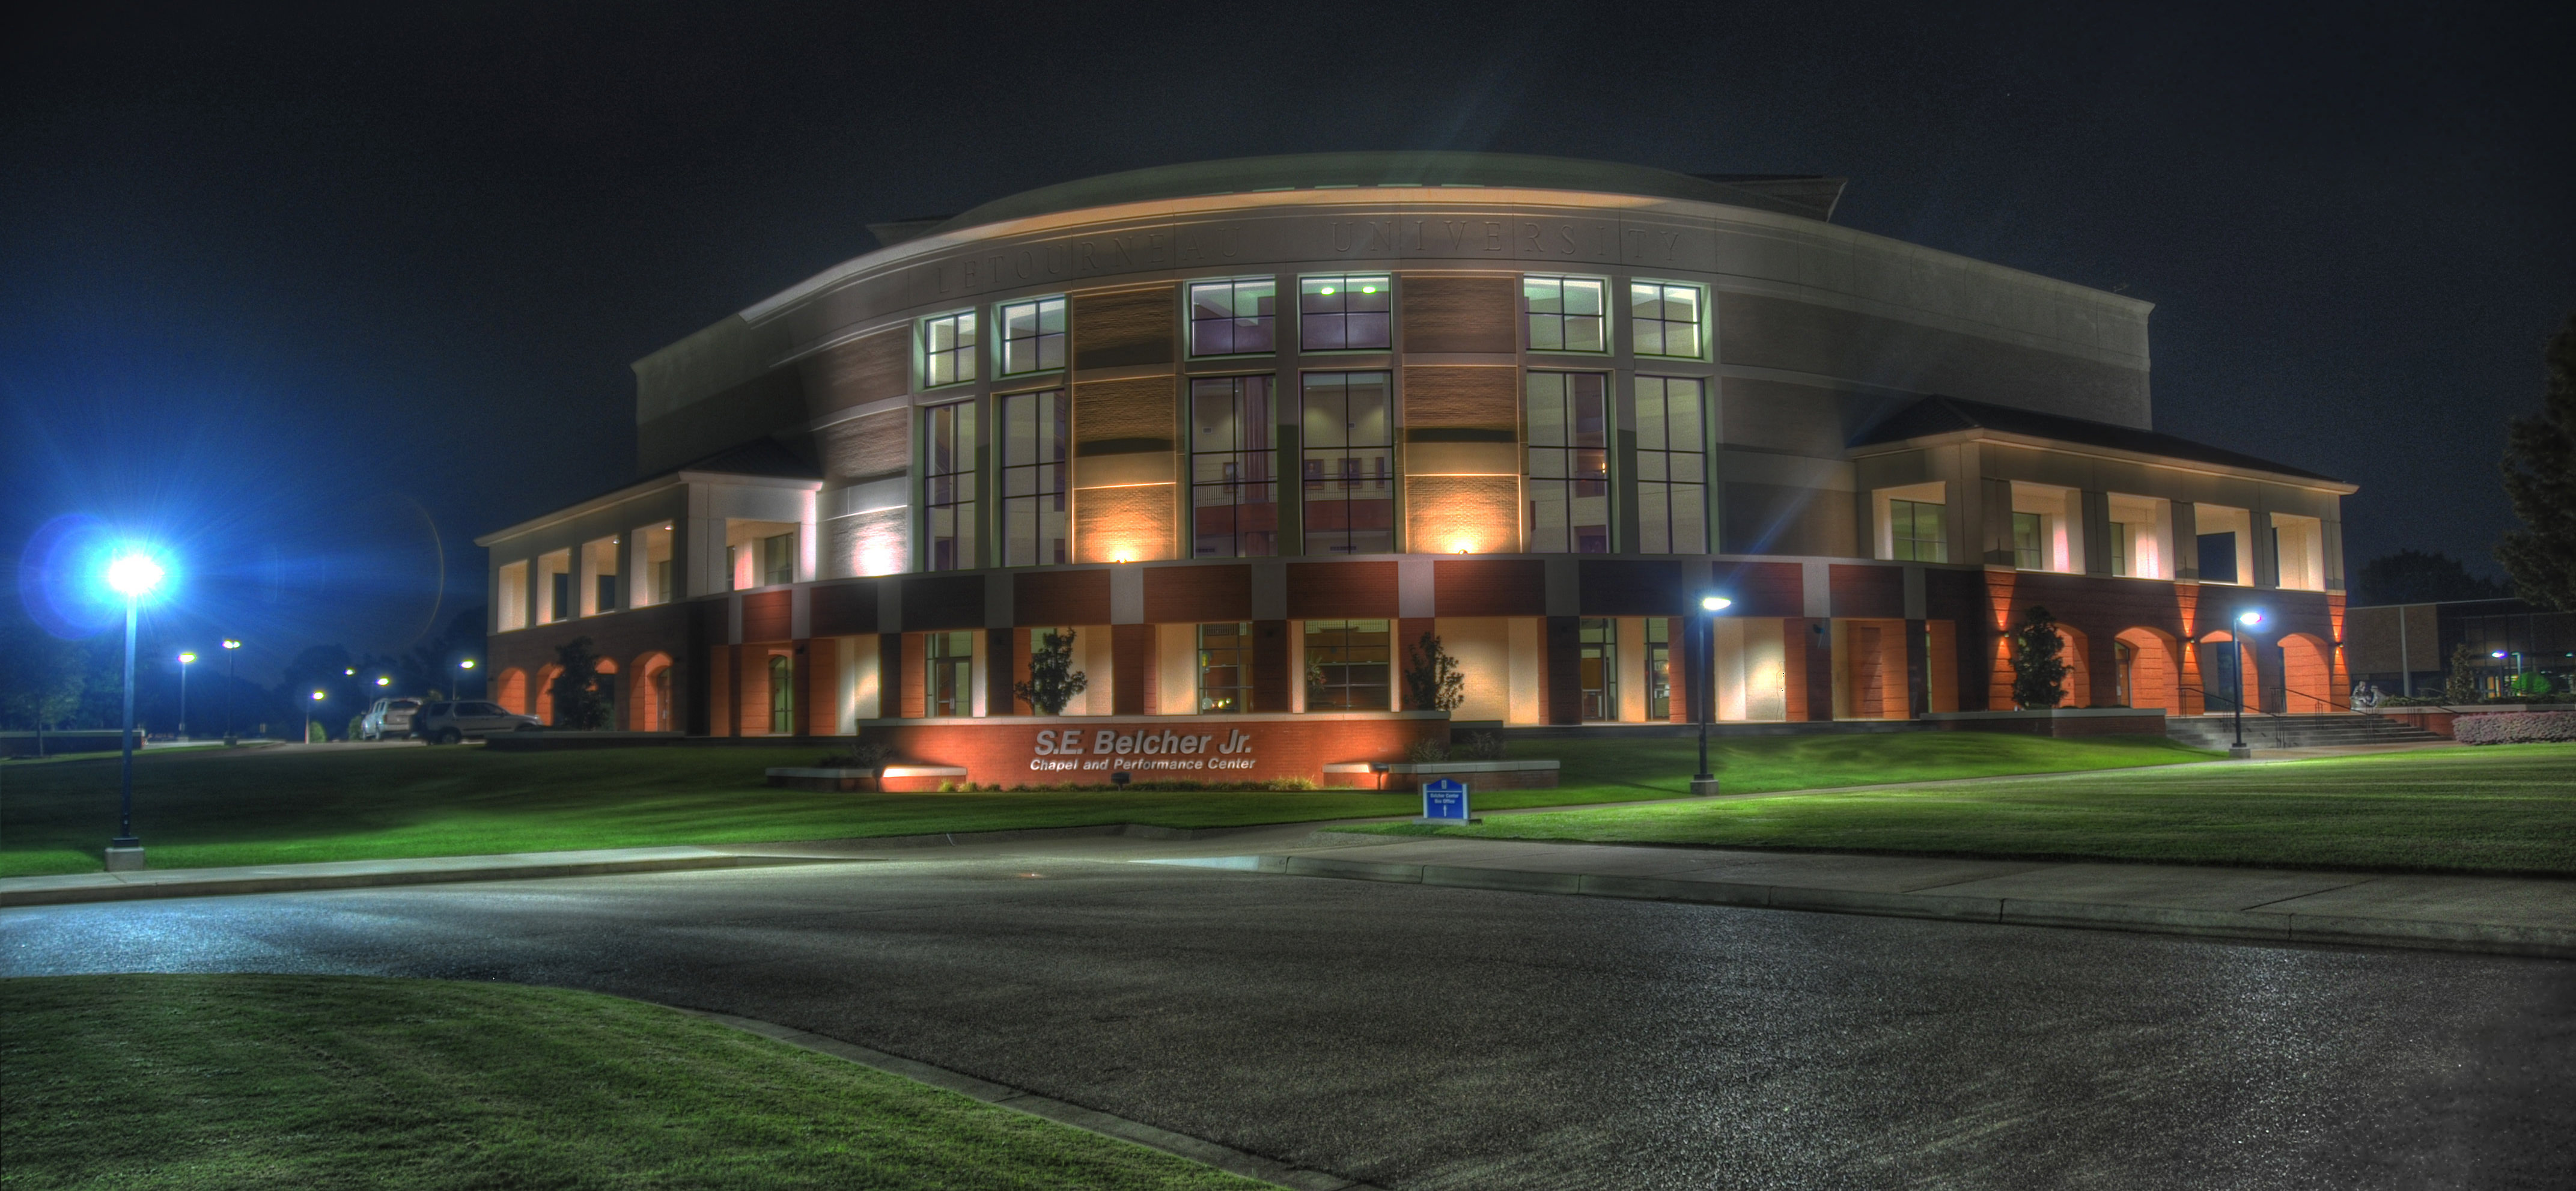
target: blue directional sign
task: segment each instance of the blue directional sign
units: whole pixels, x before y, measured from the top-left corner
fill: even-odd
[[[1438,779],[1420,784],[1423,803],[1423,816],[1424,821],[1466,823],[1469,819],[1469,789],[1465,783],[1452,779]]]

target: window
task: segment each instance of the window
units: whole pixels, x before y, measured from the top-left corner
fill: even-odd
[[[1703,358],[1703,329],[1704,294],[1698,286],[1641,281],[1631,283],[1632,336],[1635,355],[1696,359]]]
[[[2141,527],[2137,524],[2125,522],[2113,522],[2110,527],[2111,563],[2111,574],[2120,577],[2132,576],[2135,572],[2138,539]]]
[[[1305,621],[1304,644],[1308,711],[1390,710],[1390,623],[1385,620]]]
[[[1235,713],[1249,711],[1252,681],[1252,631],[1250,623],[1222,623],[1197,625],[1198,712],[1203,713]]]
[[[1067,333],[1066,300],[1061,296],[1001,305],[997,314],[1003,330],[1000,371],[1003,376],[1013,376],[1064,368]]]
[[[975,311],[967,311],[925,319],[922,325],[924,388],[973,381],[976,377],[976,355],[977,333]]]
[[[1579,621],[1580,648],[1579,671],[1582,694],[1582,718],[1587,721],[1605,721],[1618,719],[1616,682],[1617,660],[1617,621],[1609,618],[1584,618]]]
[[[1276,281],[1268,278],[1192,283],[1189,287],[1190,355],[1199,356],[1269,353],[1275,350]]]
[[[973,631],[951,631],[926,634],[925,652],[925,714],[932,717],[971,716]]]
[[[637,556],[641,565],[641,588],[634,602],[638,606],[665,604],[674,600],[674,524],[668,522],[634,531],[638,544]]]
[[[1672,622],[1670,618],[1654,617],[1645,620],[1646,640],[1647,719],[1651,721],[1669,721],[1672,717],[1672,687],[1670,631]]]
[[[1278,489],[1272,438],[1272,377],[1266,376],[1194,379],[1191,383],[1191,508],[1194,557],[1265,557],[1277,554]]]
[[[1606,379],[1602,374],[1534,372],[1527,377],[1526,415],[1528,518],[1526,537],[1532,553],[1605,553],[1610,551]]]
[[[2046,570],[2047,555],[2044,514],[2017,511],[2012,514],[2012,540],[2016,567],[2025,570]]]
[[[499,631],[508,631],[526,628],[530,622],[528,612],[528,585],[529,563],[524,560],[504,564],[499,568],[497,588],[498,613],[497,618]]]
[[[792,661],[787,655],[773,654],[767,659],[770,717],[770,733],[774,735],[794,735],[794,710]]]
[[[1391,347],[1391,282],[1386,275],[1340,275],[1303,278],[1300,283],[1300,343],[1305,350],[1384,349]]]
[[[1944,563],[1948,561],[1944,504],[1903,499],[1892,499],[1888,502],[1891,533],[1892,558],[1903,561]]]
[[[1003,427],[1002,477],[1004,566],[1062,564],[1069,558],[1068,482],[1069,404],[1062,389],[1010,395],[999,398]]]
[[[2197,534],[2200,580],[2211,583],[2238,584],[2240,580],[2237,564],[2237,535],[2233,532]]]
[[[581,594],[583,598],[579,613],[585,616],[614,612],[620,609],[620,537],[608,537],[585,543],[580,552],[580,568],[587,581],[582,586]]]
[[[537,559],[540,575],[540,623],[553,623],[571,618],[575,590],[571,573],[572,562],[570,549],[548,552]]]
[[[927,570],[973,569],[976,565],[975,454],[974,406],[970,402],[962,402],[925,409],[925,452],[924,505],[926,522]]]
[[[1651,554],[1698,554],[1707,552],[1703,418],[1705,381],[1683,378],[1639,377],[1636,382],[1640,552]]]
[[[1304,377],[1301,420],[1303,439],[1302,479],[1306,553],[1385,553],[1394,550],[1391,391],[1391,376],[1385,372],[1312,373]]]
[[[796,534],[792,531],[764,537],[760,541],[760,584],[765,585],[782,585],[794,582],[796,555]]]
[[[1600,352],[1607,350],[1604,284],[1601,280],[1536,275],[1523,278],[1528,347],[1533,350]]]

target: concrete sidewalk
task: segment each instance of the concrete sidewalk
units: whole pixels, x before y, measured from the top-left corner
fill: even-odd
[[[1224,857],[1174,858],[1157,862],[1300,875],[1509,891],[1646,899],[1831,912],[2240,937],[2288,942],[2354,943],[2576,959],[2576,879],[2361,873],[2205,866],[1993,860],[1384,836],[1318,830],[1297,847]]]
[[[0,879],[0,908],[85,902],[207,896],[512,879],[534,879],[843,861],[850,858],[679,846],[206,868],[87,873]]]

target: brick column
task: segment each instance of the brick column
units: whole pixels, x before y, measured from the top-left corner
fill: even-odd
[[[1284,620],[1259,620],[1253,622],[1253,711],[1269,713],[1286,713],[1292,709],[1291,692],[1301,677],[1291,672],[1288,631],[1290,623]]]
[[[1155,664],[1155,626],[1148,624],[1122,624],[1112,626],[1113,671],[1112,713],[1120,715],[1146,715],[1150,706]]]
[[[1544,662],[1542,674],[1542,719],[1547,724],[1580,724],[1582,711],[1580,618],[1571,616],[1549,616],[1544,618]]]

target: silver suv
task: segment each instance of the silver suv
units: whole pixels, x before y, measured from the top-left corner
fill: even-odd
[[[377,700],[363,716],[359,728],[361,738],[368,741],[387,739],[402,739],[411,736],[412,719],[423,701],[415,698],[395,697]]]
[[[469,738],[478,738],[497,732],[540,730],[544,726],[536,717],[512,713],[493,702],[434,702],[423,705],[411,718],[412,734],[433,744],[454,744]]]

